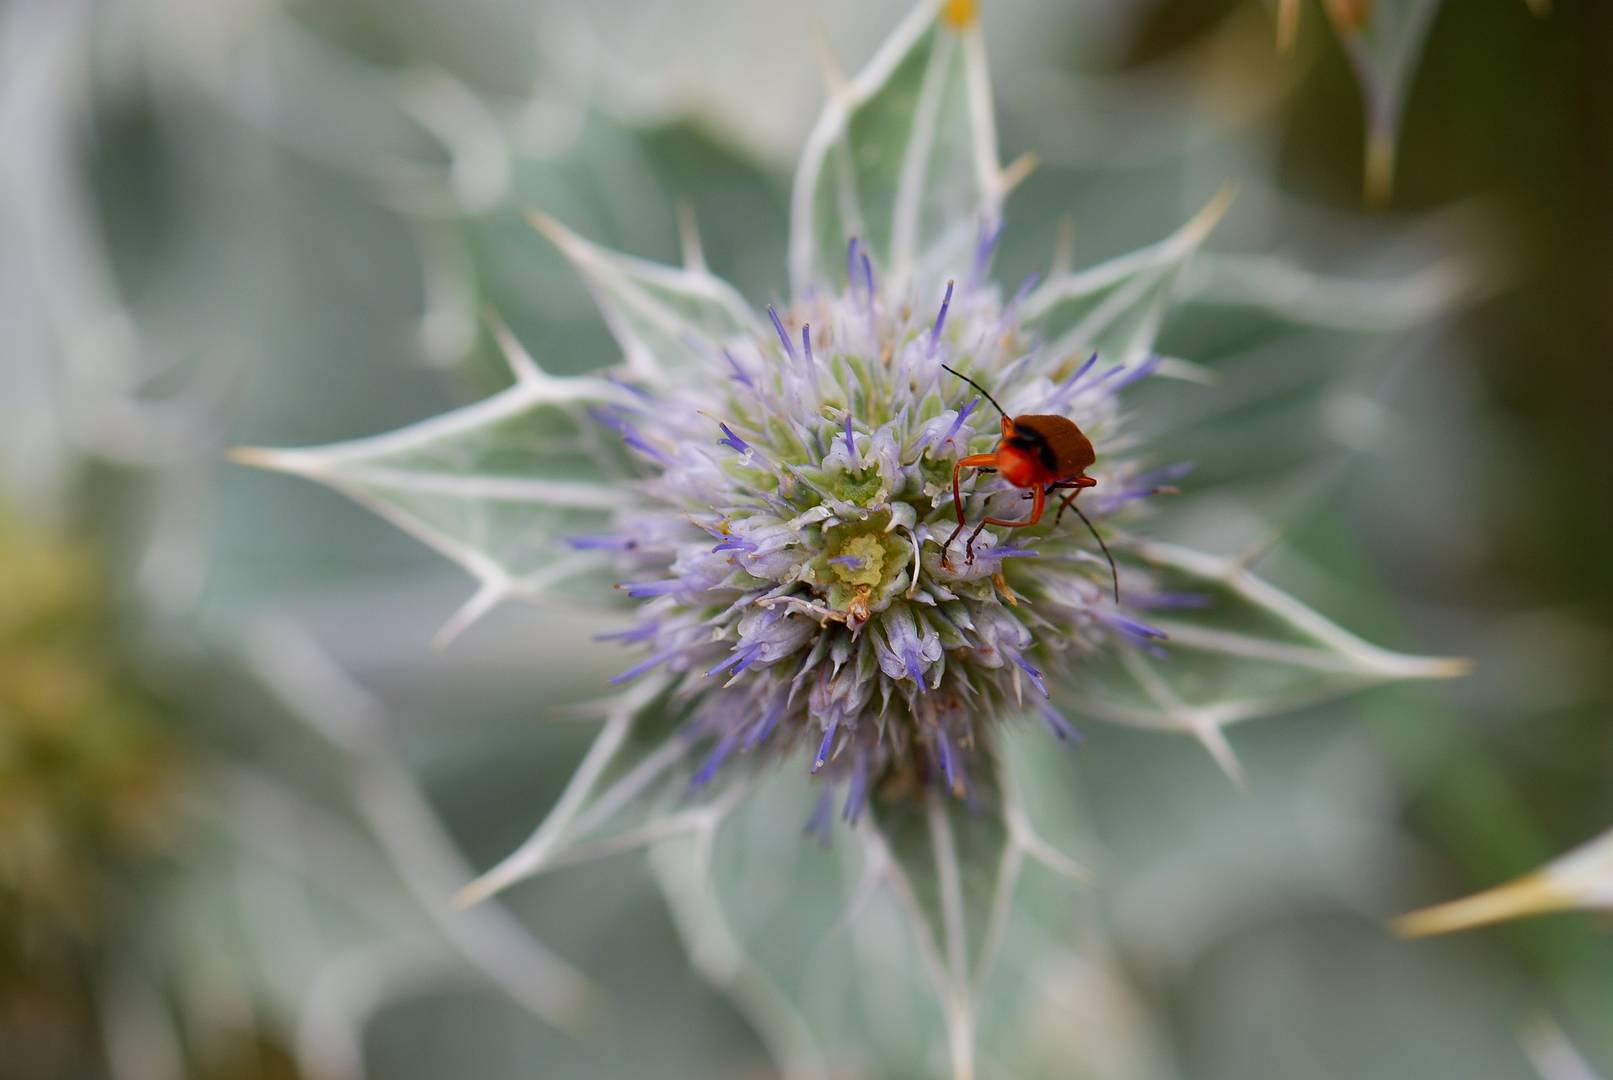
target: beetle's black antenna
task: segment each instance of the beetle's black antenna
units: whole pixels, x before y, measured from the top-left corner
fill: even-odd
[[[1065,504],[1084,522],[1098,544],[1110,566],[1113,585],[1113,592],[1115,603],[1119,606],[1120,596],[1116,564],[1105,542],[1088,518],[1084,514],[1072,500]]]
[[[941,367],[967,383],[983,394],[1004,418],[1008,418],[1006,412],[986,389],[972,379],[942,362]]]

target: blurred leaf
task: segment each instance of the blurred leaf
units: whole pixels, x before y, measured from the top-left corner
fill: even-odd
[[[895,867],[894,881],[919,938],[919,951],[930,968],[947,1024],[954,1074],[967,1075],[973,1071],[976,1014],[973,986],[991,962],[1010,909],[1020,863],[1005,818],[1001,789],[994,774],[974,776],[968,801],[929,791],[921,803],[908,798],[873,803],[875,821]]]
[[[982,965],[985,934],[989,926],[996,879],[1012,848],[1000,785],[993,769],[971,777],[970,797],[966,800],[931,794],[921,803],[905,798],[874,801],[874,821],[909,892],[922,928],[950,976],[962,988]]]
[[[621,300],[611,292],[624,270],[636,295],[628,297],[626,330],[645,330],[644,314],[715,316],[711,325],[697,317],[702,339],[736,322],[749,327],[762,303],[776,294],[785,269],[776,249],[784,217],[775,178],[760,165],[690,122],[639,128],[600,111],[547,102],[516,121],[512,187],[508,201],[494,211],[433,222],[427,262],[444,302],[427,312],[434,339],[448,344],[431,355],[441,367],[462,362],[475,335],[475,309],[492,306],[527,340],[540,342],[555,374],[586,372],[616,362],[620,353],[588,301],[589,291],[613,311]],[[676,289],[689,279],[670,269],[613,254],[628,250],[667,263],[675,207],[697,222],[700,245],[716,276],[703,274],[691,283],[696,310],[689,313],[677,292],[663,305],[657,279],[669,276]],[[608,288],[603,290],[555,245],[535,241],[526,222],[536,210],[583,236],[584,271],[603,258]],[[471,350],[476,385],[498,385],[503,376],[494,349]],[[692,346],[680,333],[671,336],[669,358],[680,357]],[[558,146],[534,146],[527,126],[546,133]],[[649,344],[656,346],[666,337],[651,320]],[[733,282],[749,302],[739,300],[723,282]],[[633,283],[640,270],[647,271],[648,282]]]
[[[1052,276],[1025,299],[1021,313],[1026,325],[1056,339],[1045,355],[1060,359],[1096,351],[1110,362],[1131,366],[1148,356],[1172,300],[1177,278],[1231,203],[1231,189],[1224,189],[1196,215],[1167,240],[1076,273],[1065,271]]]
[[[817,958],[813,953],[838,905],[839,876],[823,864],[827,854],[804,843],[795,829],[787,829],[785,843],[769,846],[765,882],[751,874],[743,876],[751,895],[725,887],[729,874],[718,871],[718,821],[683,837],[657,845],[650,853],[651,865],[694,968],[746,1015],[785,1078],[793,1080],[826,1075],[826,1049],[804,1013],[809,1006],[801,980]],[[788,910],[777,910],[771,946],[785,941],[796,947],[769,950],[759,960],[741,937],[744,927],[729,920],[733,911],[743,920],[787,897]],[[777,800],[758,800],[745,807],[747,814],[759,812],[776,824],[778,817],[767,810],[780,805]],[[719,856],[725,871],[735,866],[731,847]],[[757,823],[753,818],[733,825],[753,834]],[[816,864],[803,876],[803,862]],[[739,842],[731,833],[724,840]]]
[[[606,721],[558,800],[525,842],[459,892],[458,903],[476,904],[518,882],[562,866],[648,848],[672,838],[714,826],[748,790],[748,782],[729,771],[697,790],[690,784],[692,742],[680,731],[681,711],[661,697],[667,680],[650,675],[623,693],[601,702]]]
[[[516,93],[531,80],[546,10],[510,0],[468,0],[447,10],[429,0],[398,0],[379,6],[363,2],[311,3],[295,0],[284,5],[289,17],[280,21],[297,26],[307,35],[316,34],[364,63],[401,69],[431,67],[450,72],[484,94]]]
[[[1440,0],[1328,0],[1325,7],[1340,41],[1353,66],[1362,91],[1367,126],[1365,192],[1368,201],[1380,204],[1388,199],[1392,188],[1399,128],[1412,78]]]
[[[863,832],[840,832],[832,847],[808,842],[801,827],[816,796],[820,814],[827,812],[829,790],[800,771],[778,777],[720,822],[658,846],[651,853],[652,866],[694,966],[748,1015],[785,1077],[815,1077],[846,1070],[858,1075],[932,1074],[945,1069],[942,1023],[933,985],[917,957],[915,932],[890,887],[890,861],[882,845]]]
[[[843,86],[835,75],[830,100],[807,141],[796,177],[791,206],[790,271],[795,292],[802,295],[814,283],[839,279],[850,239],[858,238],[900,294],[918,269],[959,271],[972,243],[998,228],[1004,184],[997,160],[995,124],[984,47],[972,2],[931,3],[922,2],[890,36],[861,75]]]
[[[1322,274],[1280,255],[1239,255],[1206,253],[1188,265],[1182,278],[1183,301],[1210,305],[1248,308],[1284,323],[1350,333],[1402,333],[1436,321],[1477,298],[1494,286],[1493,275],[1485,275],[1475,255],[1446,255],[1412,272],[1386,277],[1348,276]]]
[[[406,168],[411,175],[447,171],[447,147],[431,133],[409,109],[406,79],[401,69],[382,66],[291,20],[277,21],[263,43],[263,60],[273,76],[275,92],[252,106],[263,111],[253,118],[263,123],[295,150],[332,168],[380,185],[391,170]]]
[[[710,366],[726,341],[754,330],[756,317],[733,287],[709,273],[699,262],[680,270],[614,253],[584,240],[547,215],[533,215],[533,225],[553,241],[589,285],[605,319],[622,348],[628,370],[647,382],[662,384],[679,381],[689,368]]]
[[[617,495],[596,483],[620,457],[619,449],[598,443],[598,426],[584,423],[574,413],[579,404],[622,401],[625,391],[604,380],[585,377],[555,377],[543,373],[507,332],[498,327],[516,382],[495,397],[388,434],[317,448],[286,450],[247,448],[234,452],[238,462],[302,475],[341,491],[462,566],[481,583],[480,591],[443,631],[450,637],[509,595],[539,596],[595,567],[588,551],[556,558],[556,543],[560,530],[581,532],[615,506]]]
[[[1147,587],[1161,613],[1146,626],[1125,620],[1136,641],[1094,667],[1071,708],[1117,724],[1190,733],[1200,740],[1227,774],[1241,784],[1242,772],[1222,730],[1231,723],[1282,712],[1370,686],[1394,681],[1454,677],[1467,672],[1466,661],[1406,655],[1379,648],[1344,630],[1304,604],[1252,574],[1241,561],[1165,544],[1144,542],[1131,549],[1155,574]]]
[[[847,1069],[858,1075],[946,1075],[949,1055],[961,1076],[978,1055],[983,1075],[1031,1075],[1036,1050],[1023,1029],[1042,973],[1077,962],[1059,941],[1068,926],[1071,878],[1085,873],[1035,835],[1013,790],[980,776],[972,803],[940,797],[926,804],[894,799],[876,807],[876,820],[835,834],[832,847],[805,841],[801,823],[830,813],[832,790],[798,772],[778,775],[727,815],[654,847],[651,861],[695,965],[751,1018],[785,1076],[809,1077]],[[1036,882],[1035,903],[1026,903],[1027,867],[1051,869]],[[1052,912],[1045,928],[1036,926],[1036,911]]]

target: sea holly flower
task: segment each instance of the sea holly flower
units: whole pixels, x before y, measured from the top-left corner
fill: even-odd
[[[753,815],[774,763],[792,763],[817,789],[807,828],[828,838],[842,819],[865,847],[873,880],[897,882],[945,1013],[954,1069],[968,1072],[979,993],[1027,859],[1076,878],[1082,873],[1032,828],[1001,749],[1011,725],[1044,725],[1050,744],[1078,742],[1077,715],[1194,734],[1237,777],[1225,725],[1382,681],[1456,674],[1459,663],[1389,653],[1360,640],[1258,578],[1240,561],[1150,541],[1135,532],[1158,497],[1188,476],[1189,463],[1153,460],[1125,403],[1139,383],[1190,369],[1153,351],[1179,277],[1228,205],[1224,192],[1164,240],[1097,267],[1002,286],[990,276],[1007,196],[1021,168],[999,164],[983,38],[971,2],[921,3],[855,79],[832,78],[831,100],[806,141],[791,201],[790,298],[759,311],[707,269],[691,236],[683,267],[661,266],[605,250],[540,213],[532,221],[585,279],[624,354],[620,364],[583,377],[549,375],[495,319],[514,384],[489,400],[387,435],[317,449],[240,451],[241,460],[305,475],[348,493],[463,565],[481,586],[444,632],[450,638],[507,597],[617,593],[630,617],[614,643],[631,651],[601,708],[605,726],[554,810],[526,843],[464,892],[468,902],[567,861],[695,836],[695,859],[673,868],[681,918],[708,909],[690,872],[710,864],[717,825],[740,806]],[[1067,417],[1096,447],[1091,492],[1047,490],[1050,510],[1035,527],[974,529],[984,516],[1023,520],[1034,494],[984,470],[954,474],[961,459],[993,450],[1012,417]],[[727,932],[708,932],[702,960],[732,979]]]

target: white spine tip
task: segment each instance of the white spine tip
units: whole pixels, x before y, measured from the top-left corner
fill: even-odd
[[[455,908],[461,910],[472,908],[484,902],[496,893],[497,889],[489,884],[483,879],[477,879],[455,892],[452,897],[452,903]]]
[[[242,446],[229,448],[226,452],[227,459],[235,463],[253,467],[266,468],[273,468],[274,451],[263,447]]]
[[[302,474],[310,474],[315,471],[306,456],[295,451],[261,447],[243,446],[229,448],[224,455],[229,461],[250,467],[274,471]]]
[[[573,234],[555,218],[547,213],[530,207],[522,213],[529,225],[563,250],[568,250],[574,239]]]

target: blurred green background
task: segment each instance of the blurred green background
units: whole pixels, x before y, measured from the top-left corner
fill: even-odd
[[[502,370],[478,314],[491,303],[549,370],[584,371],[616,357],[581,285],[519,216],[535,206],[621,251],[674,260],[678,203],[695,210],[711,265],[759,304],[781,297],[789,169],[821,98],[814,27],[852,71],[907,8],[904,3],[543,2],[14,0],[0,11],[0,325],[6,328],[0,412],[6,502],[0,536],[0,1076],[775,1076],[748,1017],[694,973],[641,858],[627,857],[521,885],[476,931],[481,942],[520,939],[503,967],[459,943],[442,897],[525,838],[586,748],[591,722],[553,718],[554,707],[595,695],[622,658],[588,636],[613,624],[608,611],[503,608],[442,652],[430,642],[471,584],[437,556],[329,491],[226,464],[226,446],[319,444],[393,429],[497,389]],[[1253,0],[984,2],[1005,159],[1033,149],[1042,164],[1010,201],[1000,280],[1046,265],[1067,216],[1078,266],[1157,240],[1191,212],[1188,193],[1235,179],[1240,199],[1211,252],[1281,255],[1289,266],[1385,286],[1363,310],[1300,318],[1278,293],[1217,299],[1208,270],[1166,329],[1161,349],[1214,369],[1218,385],[1165,395],[1142,416],[1164,459],[1200,463],[1169,532],[1226,551],[1282,530],[1259,570],[1373,641],[1476,660],[1462,683],[1383,691],[1232,732],[1252,788],[1238,793],[1191,740],[1089,725],[1087,745],[1050,766],[1076,834],[1056,838],[1099,871],[1067,915],[1079,965],[1047,974],[1047,1013],[1026,1018],[1048,1077],[1560,1077],[1540,1050],[1537,1018],[1550,1017],[1594,1067],[1613,1069],[1613,942],[1592,916],[1561,916],[1413,944],[1386,931],[1389,916],[1520,874],[1613,824],[1613,575],[1604,567],[1613,461],[1613,208],[1613,8],[1561,0],[1537,17],[1519,0],[1443,3],[1408,81],[1397,183],[1386,206],[1362,202],[1362,84],[1318,4],[1303,3],[1296,49],[1278,54],[1271,11]],[[603,1021],[567,1032],[530,1005],[533,939],[591,978],[610,1000]],[[400,853],[383,812],[426,798],[452,841]],[[137,775],[160,807],[151,842],[107,838]],[[44,656],[99,680],[74,700],[93,722],[38,687]],[[84,918],[35,890],[43,850],[84,896]],[[1460,282],[1423,304],[1403,281],[1432,266]],[[52,594],[36,566],[71,559],[79,585]]]

